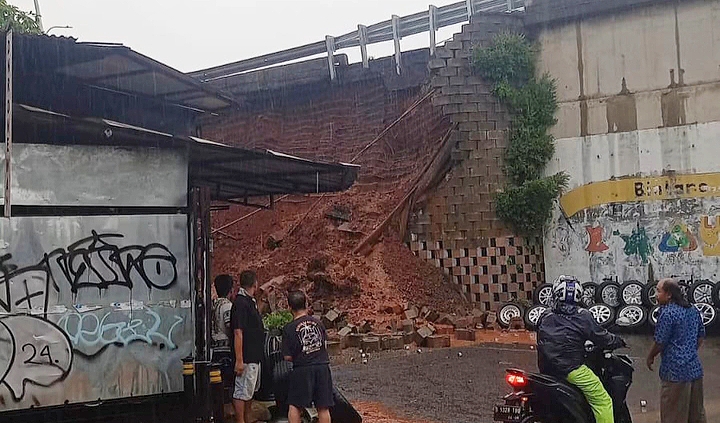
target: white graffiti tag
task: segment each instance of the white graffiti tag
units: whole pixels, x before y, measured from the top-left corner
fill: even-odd
[[[161,330],[162,320],[159,314],[149,308],[133,311],[132,318],[128,318],[128,312],[106,312],[101,318],[92,313],[74,313],[63,316],[59,322],[59,326],[67,333],[76,351],[85,356],[94,356],[110,345],[125,346],[134,342],[143,342],[149,345],[156,345],[161,349],[166,348],[173,350],[178,348],[173,339],[173,332],[184,320],[181,316],[174,315],[174,321],[166,331]]]

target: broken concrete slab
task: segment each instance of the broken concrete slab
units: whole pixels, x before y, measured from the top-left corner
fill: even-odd
[[[373,330],[372,322],[368,320],[367,320],[363,322],[363,324],[359,327],[358,331],[361,333],[366,334],[372,332]]]
[[[473,326],[473,318],[471,317],[462,317],[455,319],[455,327],[457,328],[466,329]]]
[[[426,316],[425,315],[424,319],[430,322],[437,322],[440,317],[440,314],[437,312],[433,310],[430,310]]]
[[[410,308],[404,311],[404,315],[406,319],[412,320],[413,319],[417,319],[419,316],[419,312],[417,308],[413,306],[413,307]]]
[[[327,350],[330,355],[336,355],[341,353],[342,347],[342,343],[339,341],[327,341],[326,346]]]
[[[384,350],[396,350],[403,349],[404,345],[403,336],[393,335],[389,335],[391,336],[386,336],[382,337],[381,342],[381,348]]]
[[[431,326],[427,325],[420,327],[416,332],[416,343],[419,345],[424,345],[427,338],[431,336],[435,333],[435,328]]]
[[[353,333],[357,333],[357,329],[354,325],[350,324],[349,324],[341,328],[338,332],[338,334],[341,338],[349,335]]]
[[[379,352],[381,349],[381,341],[379,337],[371,336],[366,336],[361,340],[360,345],[364,352],[369,353]]]
[[[476,334],[474,329],[456,329],[455,333],[458,340],[471,341],[476,341]]]
[[[404,320],[401,322],[402,330],[405,333],[410,333],[414,332],[415,328],[415,322],[412,320],[407,319],[409,320]]]
[[[417,340],[417,336],[415,332],[413,331],[414,332],[409,332],[403,333],[402,338],[403,338],[403,342],[405,345],[410,344],[411,344]]]
[[[450,325],[444,325],[439,324],[435,325],[436,330],[436,334],[441,335],[452,335],[455,331],[454,327]]]
[[[426,346],[430,348],[445,348],[450,347],[451,343],[451,337],[448,335],[432,335],[426,338]]]
[[[452,316],[448,314],[442,314],[437,321],[438,324],[448,325],[455,326],[455,318]]]
[[[345,342],[345,345],[348,347],[359,348],[361,344],[362,339],[364,338],[364,334],[355,333],[351,333],[344,338]]]
[[[525,328],[524,322],[522,317],[516,316],[518,317],[515,317],[511,318],[509,328],[511,330],[524,330]]]

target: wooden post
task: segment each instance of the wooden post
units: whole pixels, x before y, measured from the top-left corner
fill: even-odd
[[[430,46],[430,55],[433,56],[435,55],[436,42],[437,20],[437,7],[433,5],[429,5],[429,24]]]
[[[367,34],[367,27],[363,25],[358,25],[358,34],[360,47],[363,66],[365,69],[369,68],[369,61],[367,51],[367,45],[368,41]]]
[[[328,62],[330,78],[334,81],[336,77],[336,74],[334,64],[334,60],[335,44],[334,37],[328,35],[326,38],[326,46],[328,57]]]
[[[399,76],[401,73],[401,59],[400,36],[400,18],[396,15],[392,15],[392,26],[393,38],[395,50],[395,55],[396,71]]]

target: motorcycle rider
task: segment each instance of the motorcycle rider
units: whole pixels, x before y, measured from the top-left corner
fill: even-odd
[[[576,386],[582,391],[591,407],[597,423],[614,423],[613,406],[611,399],[597,375],[584,364],[586,341],[591,341],[597,348],[608,349],[616,349],[626,345],[622,339],[599,326],[590,312],[579,307],[582,294],[581,283],[573,276],[560,275],[553,284],[553,308],[542,314],[537,324],[538,354],[538,365],[541,373],[564,379]]]

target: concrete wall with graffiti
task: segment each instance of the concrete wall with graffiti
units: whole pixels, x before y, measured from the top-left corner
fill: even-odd
[[[62,404],[66,401],[81,402],[182,390],[181,359],[193,352],[193,330],[188,267],[187,217],[181,215],[169,216],[69,217],[22,217],[0,220],[0,246],[4,254],[0,257],[0,410]]]
[[[0,218],[0,416],[3,411],[182,391],[181,359],[191,354],[194,346],[189,260],[188,218],[185,214],[163,214],[95,216],[48,216]],[[187,201],[187,161],[183,151],[153,149],[80,146],[46,146],[19,144],[13,182],[13,198],[24,204],[46,205],[121,206],[149,205],[172,208],[185,206]]]
[[[669,276],[720,281],[720,163],[717,159],[717,141],[720,137],[720,122],[698,124],[556,140],[556,153],[547,170],[548,174],[564,170],[570,174],[570,190],[561,197],[545,236],[545,257],[547,278],[551,280],[561,274],[574,274],[587,281],[601,282],[603,278],[617,276],[620,281],[635,280],[646,281],[651,267],[655,278]]]

